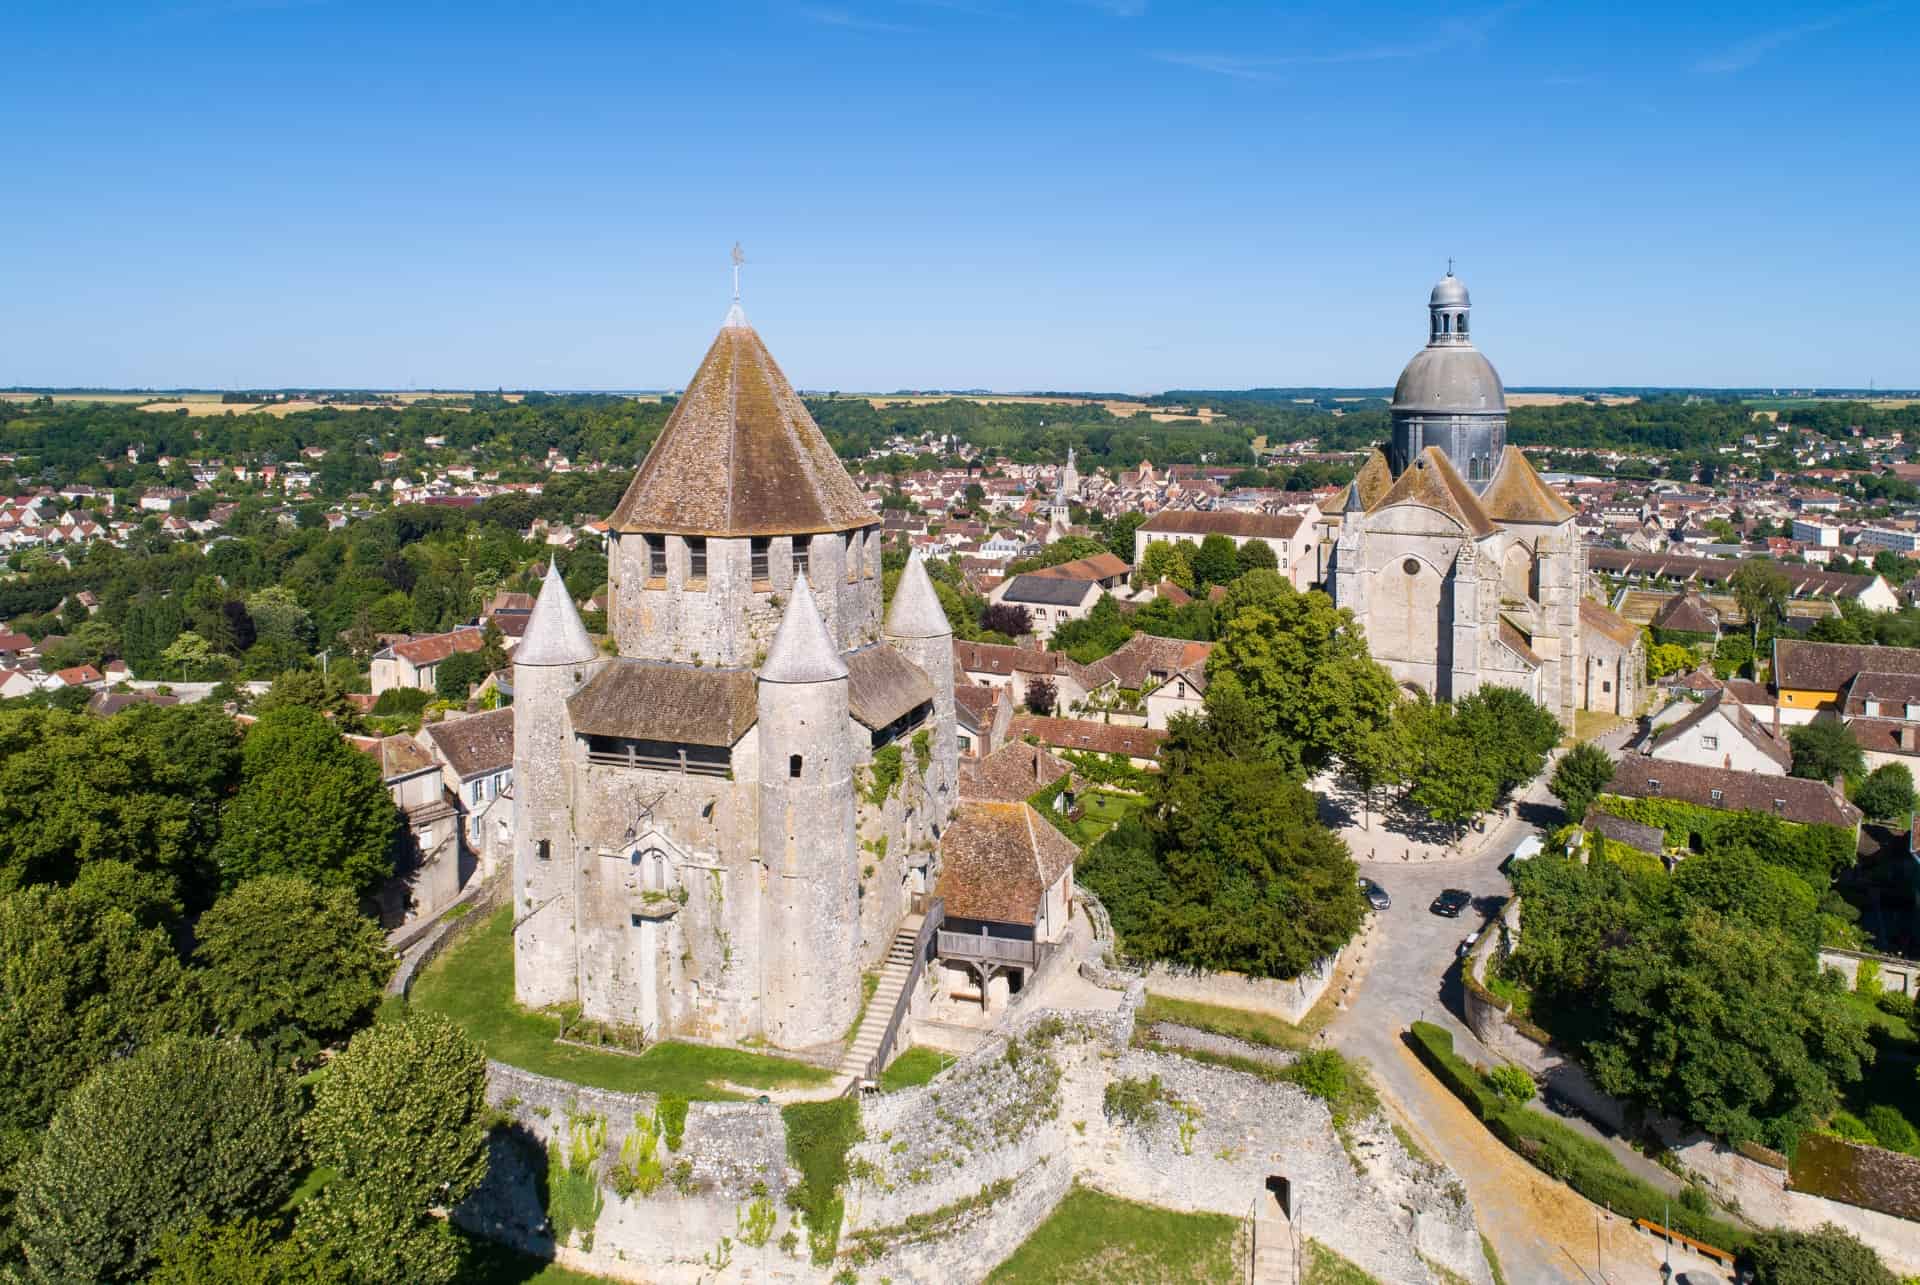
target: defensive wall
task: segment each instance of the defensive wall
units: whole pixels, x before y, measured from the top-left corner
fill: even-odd
[[[495,1134],[490,1176],[453,1217],[474,1232],[615,1279],[689,1285],[698,1282],[786,1281],[824,1285],[849,1267],[862,1279],[940,1285],[981,1279],[1043,1223],[1076,1180],[1114,1195],[1180,1210],[1247,1216],[1274,1175],[1288,1178],[1296,1195],[1296,1226],[1383,1280],[1437,1282],[1435,1263],[1477,1285],[1490,1281],[1472,1211],[1451,1171],[1409,1154],[1379,1116],[1336,1130],[1326,1104],[1295,1086],[1131,1045],[1143,991],[1136,983],[1120,1010],[1105,1015],[1038,1010],[991,1037],[928,1085],[862,1099],[862,1138],[851,1150],[838,1258],[825,1267],[809,1261],[806,1226],[784,1197],[802,1179],[787,1159],[784,1123],[777,1107],[756,1102],[691,1104],[680,1149],[661,1157],[674,1176],[646,1197],[608,1191],[591,1235],[557,1248],[545,1223],[546,1144],[567,1138],[570,1122],[590,1114],[605,1122],[602,1167],[657,1104],[655,1097],[593,1090],[490,1063],[488,1101],[512,1123]],[[1107,1110],[1108,1087],[1127,1080],[1140,1089],[1156,1080],[1151,1111],[1130,1121]]]

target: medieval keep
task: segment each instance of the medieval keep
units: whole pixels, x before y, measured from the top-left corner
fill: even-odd
[[[1506,445],[1507,407],[1499,376],[1469,338],[1469,292],[1450,270],[1429,295],[1429,341],[1401,373],[1391,401],[1392,441],[1385,452],[1376,448],[1345,492],[1324,506],[1323,538],[1332,544],[1326,588],[1363,626],[1372,655],[1405,685],[1440,699],[1457,700],[1488,684],[1516,687],[1569,723],[1578,708],[1635,713],[1643,665],[1637,631],[1598,603],[1585,601],[1586,561],[1572,506],[1542,481],[1519,449]]]
[[[559,576],[551,569],[513,663],[516,690],[514,875],[516,999],[530,1006],[577,1003],[586,1017],[642,1031],[650,1038],[759,1039],[792,1050],[840,1041],[860,1011],[862,971],[881,960],[913,894],[930,889],[937,844],[955,803],[957,768],[951,627],[919,560],[909,562],[883,620],[879,522],[736,303],[610,520],[608,617],[615,653],[594,647]]]

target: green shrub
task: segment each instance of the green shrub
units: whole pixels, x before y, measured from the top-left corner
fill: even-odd
[[[428,703],[434,699],[434,692],[408,687],[395,687],[384,690],[376,700],[371,711],[375,716],[413,716],[421,714]]]
[[[1845,1110],[1837,1110],[1830,1118],[1827,1125],[1828,1130],[1837,1136],[1849,1141],[1871,1145],[1875,1143],[1874,1133],[1860,1118]]]
[[[1917,1014],[1914,995],[1892,991],[1883,991],[1875,1001],[1878,1008],[1883,1012],[1895,1017],[1910,1020]]]
[[[1488,1085],[1504,1102],[1517,1106],[1526,1103],[1535,1095],[1536,1087],[1532,1076],[1521,1067],[1511,1064],[1502,1064],[1489,1070],[1484,1077]]]
[[[678,1151],[682,1145],[689,1106],[688,1098],[667,1093],[660,1098],[656,1110],[656,1117],[660,1124],[665,1143],[669,1151]]]
[[[1104,1090],[1103,1111],[1109,1119],[1118,1118],[1131,1125],[1147,1125],[1157,1119],[1159,1102],[1167,1097],[1160,1078],[1155,1075],[1147,1079],[1124,1077],[1109,1082]]]
[[[1342,1127],[1351,1120],[1370,1115],[1377,1106],[1377,1100],[1364,1072],[1334,1049],[1316,1049],[1304,1053],[1276,1077],[1292,1083],[1328,1103],[1336,1127]]]
[[[623,1198],[637,1194],[644,1198],[652,1195],[665,1179],[665,1168],[658,1155],[660,1124],[657,1114],[651,1117],[636,1115],[633,1129],[622,1142],[618,1157],[608,1171],[608,1181],[613,1190]]]
[[[822,1102],[798,1103],[781,1108],[786,1129],[788,1157],[801,1172],[803,1181],[789,1191],[789,1202],[804,1215],[813,1264],[821,1267],[832,1261],[836,1250],[844,1208],[842,1190],[848,1175],[847,1152],[862,1136],[857,1098],[838,1098]]]
[[[593,1232],[604,1205],[596,1171],[598,1159],[605,1143],[605,1121],[595,1114],[569,1116],[565,1146],[557,1140],[549,1144],[548,1189],[547,1212],[554,1244],[566,1247],[578,1231],[580,1249],[591,1252]]]
[[[1497,1096],[1491,1092],[1477,1070],[1454,1053],[1452,1033],[1431,1023],[1415,1022],[1411,1029],[1414,1051],[1435,1074],[1468,1108],[1476,1117],[1484,1121],[1499,1113],[1501,1104]]]
[[[1854,985],[1854,993],[1870,1000],[1876,1000],[1884,991],[1879,962],[1871,959],[1864,959],[1858,965]]]
[[[1869,1108],[1864,1118],[1865,1126],[1879,1146],[1891,1150],[1912,1153],[1920,1146],[1920,1135],[1900,1111],[1892,1105],[1882,1103]]]

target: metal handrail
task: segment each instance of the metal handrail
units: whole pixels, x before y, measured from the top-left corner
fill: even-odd
[[[909,1009],[914,992],[931,954],[931,945],[945,919],[944,900],[936,896],[929,901],[915,941],[912,963],[876,1052],[867,1064],[865,1078],[869,1082],[877,1081],[886,1065],[902,1023]]]

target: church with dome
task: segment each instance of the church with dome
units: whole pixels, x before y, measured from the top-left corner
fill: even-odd
[[[1507,444],[1507,405],[1499,375],[1470,338],[1470,295],[1450,269],[1430,294],[1428,340],[1400,374],[1391,402],[1392,441],[1372,451],[1351,484],[1322,507],[1326,589],[1363,627],[1371,652],[1402,684],[1438,699],[1458,700],[1489,684],[1519,689],[1570,724],[1575,710],[1636,713],[1644,675],[1644,645],[1632,625],[1587,596],[1587,560],[1572,506],[1540,478],[1522,452]]]

